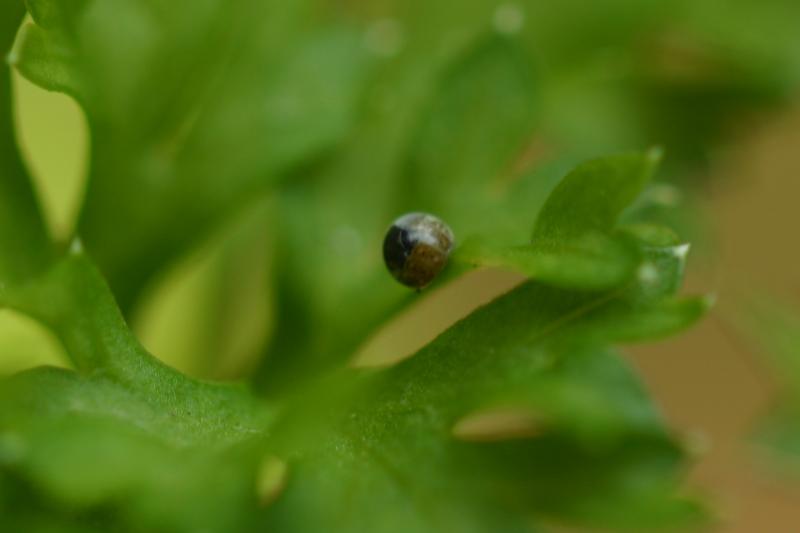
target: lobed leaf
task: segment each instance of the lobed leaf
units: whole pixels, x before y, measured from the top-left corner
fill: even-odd
[[[247,203],[251,195],[275,184],[294,166],[324,153],[345,135],[353,118],[367,62],[357,35],[347,28],[315,24],[309,12],[312,2],[296,2],[287,7],[241,0],[234,6],[221,1],[156,3],[142,0],[81,1],[39,0],[29,3],[35,24],[26,28],[19,43],[16,64],[21,73],[47,89],[66,91],[78,100],[86,112],[92,136],[91,176],[77,231],[107,277],[126,312],[134,304],[145,284],[167,263],[218,225],[223,217]]]
[[[704,513],[678,489],[685,458],[634,375],[609,345],[666,336],[692,324],[709,305],[704,298],[676,298],[687,250],[668,230],[654,226],[619,226],[620,215],[643,190],[657,162],[654,152],[591,160],[570,173],[548,194],[575,154],[536,155],[554,133],[547,90],[559,85],[538,65],[540,48],[582,73],[581,48],[635,41],[639,27],[625,14],[657,11],[628,0],[590,8],[613,29],[539,5],[523,34],[484,28],[498,6],[483,0],[459,8],[414,0],[406,18],[410,48],[393,61],[372,62],[364,54],[386,52],[317,10],[315,1],[280,4],[131,0],[30,0],[27,5],[35,23],[24,30],[14,59],[21,72],[46,88],[68,92],[83,104],[93,132],[92,174],[79,229],[100,271],[77,249],[50,268],[49,241],[35,235],[29,252],[0,260],[0,284],[7,264],[21,278],[0,288],[0,303],[29,314],[53,329],[67,348],[78,372],[38,369],[3,381],[0,396],[0,526],[130,530],[287,531],[532,531],[555,519],[593,526],[644,528],[688,523]],[[194,381],[154,360],[129,332],[103,274],[127,312],[154,274],[234,210],[274,185],[278,332],[255,379],[271,399],[259,402],[243,388]],[[382,230],[395,214],[408,209],[431,209],[453,225],[462,244],[445,279],[477,265],[518,269],[533,279],[466,318],[410,359],[392,368],[366,373],[345,368],[344,361],[372,330],[413,299],[387,277],[378,253]],[[484,430],[478,442],[459,431],[473,416],[503,408],[521,415],[510,435]],[[42,225],[25,201],[13,204],[8,224],[0,217],[0,239],[17,223],[34,232]],[[587,40],[563,39],[565,25]]]
[[[100,275],[77,249],[45,274],[4,293],[2,302],[48,323],[65,344],[80,372],[38,369],[5,381],[0,411],[0,470],[41,489],[41,495],[89,515],[112,503],[123,511],[109,522],[137,529],[164,523],[177,531],[191,531],[202,525],[210,531],[245,530],[252,523],[289,531],[320,527],[378,531],[459,529],[485,531],[501,527],[523,531],[552,517],[587,523],[641,527],[646,524],[693,521],[703,514],[695,504],[678,496],[676,485],[682,459],[678,445],[664,432],[660,419],[625,366],[604,347],[611,343],[668,334],[698,318],[698,303],[669,299],[685,255],[671,254],[673,266],[657,271],[672,280],[654,284],[663,290],[651,291],[652,277],[603,293],[576,292],[529,282],[469,317],[410,359],[393,368],[361,377],[349,369],[281,398],[279,411],[261,404],[239,389],[193,381],[158,363],[142,349],[128,331]],[[538,420],[532,437],[481,443],[461,441],[455,431],[460,420],[476,411],[506,404],[524,409]],[[275,454],[288,463],[287,487],[265,511],[257,510],[255,474],[262,459]],[[194,512],[198,503],[209,511]],[[211,501],[225,507],[220,514]]]
[[[793,472],[798,469],[800,454],[800,321],[796,309],[778,301],[761,296],[747,299],[747,308],[740,309],[734,317],[733,325],[752,342],[765,357],[775,376],[778,385],[776,397],[770,410],[763,416],[756,434],[757,439],[777,456],[779,468],[793,466]]]
[[[649,241],[666,238],[671,243],[671,233],[660,228],[640,226],[617,234],[615,228],[622,212],[639,196],[650,179],[660,156],[656,150],[645,154],[630,154],[597,159],[582,164],[562,179],[544,203],[536,221],[532,245],[504,246],[478,240],[465,243],[455,255],[454,261],[476,266],[503,267],[517,271],[535,279],[558,286],[595,290],[619,286],[632,278],[637,269],[651,264],[644,262]]]
[[[52,256],[51,245],[29,179],[18,154],[12,118],[12,96],[9,70],[3,67],[0,71],[0,251],[0,295],[6,284],[23,279],[46,267]],[[10,49],[24,12],[22,5],[16,2],[5,2],[0,9],[0,52],[4,57]]]
[[[692,521],[702,514],[696,505],[677,497],[676,484],[682,459],[678,446],[664,431],[659,417],[622,362],[599,346],[636,337],[631,331],[650,337],[674,332],[659,315],[675,316],[675,323],[690,324],[698,317],[697,306],[690,300],[680,305],[657,300],[644,308],[625,307],[626,293],[589,294],[560,290],[530,281],[459,323],[413,357],[368,379],[362,393],[346,398],[341,412],[327,388],[309,389],[303,396],[304,403],[324,402],[330,409],[320,417],[323,428],[297,456],[289,452],[291,477],[284,496],[277,501],[267,524],[290,531],[312,529],[326,523],[344,531],[434,531],[443,529],[488,530],[486,504],[509,519],[494,527],[522,530],[546,517],[641,528],[649,524]],[[524,438],[483,443],[460,442],[452,433],[459,420],[477,410],[497,406],[516,406],[531,413],[535,424]]]
[[[56,505],[90,516],[109,506],[120,508],[107,522],[138,530],[165,527],[172,531],[230,531],[245,527],[249,515],[256,512],[255,473],[262,458],[264,437],[275,411],[256,400],[244,388],[194,381],[161,364],[143,349],[128,330],[101,276],[81,253],[69,255],[41,277],[13,288],[2,295],[0,302],[36,317],[55,331],[75,363],[78,372],[51,368],[38,368],[4,379],[0,388],[0,479],[10,484],[12,493],[35,487],[25,505]],[[0,519],[0,524],[29,523],[23,511]],[[57,523],[78,525],[74,518],[64,517]],[[6,506],[10,497],[0,496],[0,506]]]

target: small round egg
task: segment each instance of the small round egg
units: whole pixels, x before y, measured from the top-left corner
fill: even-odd
[[[384,240],[383,249],[384,260],[390,273],[401,283],[409,287],[419,289],[428,285],[445,267],[455,242],[454,235],[449,226],[436,216],[430,214],[416,212],[403,215],[395,220],[389,229]]]

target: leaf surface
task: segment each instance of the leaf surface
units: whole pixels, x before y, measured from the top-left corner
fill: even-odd
[[[234,10],[224,1],[158,3],[140,0],[82,1],[58,0],[31,0],[28,6],[34,21],[23,31],[14,62],[21,73],[45,88],[67,92],[79,101],[87,114],[92,142],[91,173],[78,231],[127,312],[147,282],[164,266],[219,225],[223,217],[247,204],[252,194],[266,192],[295,165],[320,155],[340,141],[350,127],[367,63],[357,35],[346,27],[319,27],[310,16],[312,1],[280,6],[241,0]]]

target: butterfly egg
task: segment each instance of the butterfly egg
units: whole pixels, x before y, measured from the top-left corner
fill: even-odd
[[[386,235],[383,246],[383,253],[386,266],[395,279],[406,286],[419,289],[429,285],[446,265],[455,241],[452,230],[439,218],[426,213],[409,213],[400,217],[393,222]]]

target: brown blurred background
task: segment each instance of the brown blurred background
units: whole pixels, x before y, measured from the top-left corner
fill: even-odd
[[[716,250],[714,260],[693,268],[689,281],[690,288],[715,291],[719,297],[715,311],[700,325],[677,339],[631,350],[631,360],[637,365],[673,426],[701,441],[698,461],[690,475],[692,484],[708,494],[717,505],[723,522],[717,530],[728,533],[776,533],[800,531],[800,479],[783,475],[767,461],[766,450],[758,449],[751,436],[757,419],[764,415],[776,393],[774,380],[763,356],[729,326],[725,318],[742,290],[764,290],[796,305],[800,305],[799,248],[800,213],[796,202],[800,194],[800,106],[796,105],[786,115],[766,117],[718,161],[708,189],[703,192],[702,208],[713,233]]]

